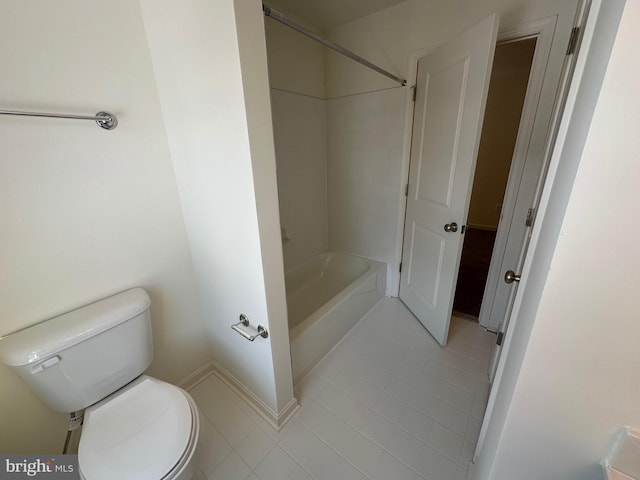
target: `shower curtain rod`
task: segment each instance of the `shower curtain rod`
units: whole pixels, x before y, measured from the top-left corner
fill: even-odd
[[[406,87],[407,82],[406,80],[396,76],[341,46],[321,36],[296,23],[281,13],[262,3],[263,11],[265,15],[293,29],[335,51],[354,60],[359,63],[397,82]]]

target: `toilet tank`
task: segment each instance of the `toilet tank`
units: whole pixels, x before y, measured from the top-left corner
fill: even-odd
[[[80,410],[99,401],[128,383],[144,372],[151,363],[153,352],[149,309],[151,300],[144,289],[134,288],[0,338],[0,361],[12,368],[46,404],[56,411],[67,413]]]

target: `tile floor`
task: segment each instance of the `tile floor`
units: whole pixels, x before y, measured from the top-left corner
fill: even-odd
[[[201,443],[200,478],[210,480],[464,480],[475,447],[488,395],[487,367],[494,336],[472,322],[453,317],[448,346],[442,349],[397,299],[384,298],[356,326],[295,388],[301,407],[282,432],[276,432],[216,377],[211,376],[192,389],[191,393],[203,414],[203,433]]]

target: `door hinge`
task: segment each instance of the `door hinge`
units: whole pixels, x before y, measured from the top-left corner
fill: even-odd
[[[399,265],[399,271],[401,274],[402,270],[402,264],[403,266],[402,261]]]
[[[412,98],[413,102],[416,102],[417,94],[417,84],[413,86],[412,87]]]
[[[528,210],[526,219],[525,224],[526,227],[530,227],[533,225],[534,217],[534,210],[533,208],[529,208]]]
[[[504,333],[502,332],[498,332],[497,337],[496,345],[499,346],[501,346],[503,341]]]
[[[409,190],[409,185],[407,182],[405,189],[405,196],[409,197],[408,196]]]
[[[568,46],[567,49],[566,55],[571,55],[571,54],[575,53],[578,43],[579,36],[580,32],[580,27],[573,27],[571,33]]]

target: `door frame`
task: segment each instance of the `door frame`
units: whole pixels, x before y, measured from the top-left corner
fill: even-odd
[[[562,131],[561,122],[565,122],[570,119],[575,102],[575,97],[569,98],[570,90],[574,88],[574,79],[578,84],[584,72],[584,61],[580,65],[578,55],[582,43],[587,43],[587,51],[592,38],[592,32],[587,32],[587,22],[595,20],[599,6],[593,10],[590,0],[579,0],[573,25],[581,30],[574,53],[566,55],[562,69],[556,93],[556,99],[550,121],[544,152],[543,169],[536,193],[536,204],[541,209],[535,220],[531,238],[524,247],[520,258],[519,267],[523,275],[522,288],[526,287],[527,280],[526,273],[530,256],[526,254],[535,249],[539,232],[546,212],[545,191],[549,190],[555,179],[555,171],[549,171],[558,151],[565,140],[566,131]],[[469,478],[476,478],[475,462],[482,453],[483,448],[490,422],[496,403],[497,394],[501,387],[502,377],[513,334],[513,327],[505,333],[502,349],[494,360],[491,387],[487,404],[477,443],[475,449],[469,474]],[[501,328],[505,331],[512,318],[516,321],[523,293],[513,289],[511,293],[510,306]]]
[[[557,16],[552,16],[518,24],[514,27],[503,31],[499,30],[496,45],[521,38],[537,36],[538,40],[532,64],[529,83],[525,100],[525,107],[529,106],[531,112],[527,111],[527,118],[523,107],[523,115],[514,152],[519,148],[525,151],[517,153],[521,156],[518,179],[521,176],[536,113],[544,84],[548,59],[551,52],[552,43],[557,21]],[[412,87],[407,89],[405,97],[405,111],[401,173],[400,177],[403,181],[402,193],[398,201],[395,248],[394,256],[396,269],[392,272],[393,290],[399,297],[400,283],[400,266],[402,259],[402,253],[406,211],[406,202],[405,187],[409,181],[409,174],[414,110],[413,91],[415,87],[419,59],[427,55],[443,43],[412,51],[409,56],[408,78],[412,83]],[[507,210],[512,218],[517,196],[517,187],[513,193],[509,191],[514,165],[512,160],[505,198],[507,200],[507,193],[512,193],[508,200],[514,202],[507,207],[503,202],[503,216]],[[521,133],[525,127],[527,121],[527,129],[526,144]],[[504,235],[502,250],[506,247],[508,228]],[[535,90],[530,89],[535,83]],[[496,245],[499,240],[496,236]]]
[[[547,17],[502,33],[498,39],[498,45],[535,37],[537,39],[518,131],[510,168],[498,227],[478,320],[479,324],[491,331],[498,331],[504,322],[506,311],[502,313],[500,324],[490,324],[489,320],[498,292],[498,286],[502,279],[502,266],[506,253],[509,236],[513,228],[521,228],[525,235],[526,228],[522,219],[518,219],[522,224],[515,224],[515,208],[527,163],[537,161],[529,153],[536,117],[540,104],[545,75],[557,21],[557,17]],[[535,169],[538,176],[538,184],[533,195],[531,207],[535,208],[539,195],[540,187],[547,160],[542,158],[539,167]],[[507,305],[512,301],[514,288],[508,294]],[[512,267],[517,270],[523,257],[522,252],[517,266]],[[522,251],[522,243],[517,250]]]

